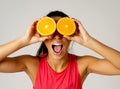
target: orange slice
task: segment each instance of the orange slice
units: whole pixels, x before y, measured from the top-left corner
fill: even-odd
[[[60,34],[65,35],[71,35],[75,32],[76,28],[76,26],[74,20],[68,17],[65,17],[61,18],[59,21],[58,19],[57,26],[57,30]]]
[[[44,17],[40,19],[37,24],[36,28],[38,33],[41,35],[45,36],[50,35],[54,33],[56,29],[56,24],[54,20],[52,18],[48,17]]]

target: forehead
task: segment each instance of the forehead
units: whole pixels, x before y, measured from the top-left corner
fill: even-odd
[[[59,16],[52,16],[54,17],[50,17],[53,18],[55,21],[56,22],[61,18],[63,17]]]

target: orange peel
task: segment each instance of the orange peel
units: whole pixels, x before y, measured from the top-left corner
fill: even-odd
[[[45,36],[50,35],[54,33],[56,29],[56,24],[54,20],[52,18],[48,17],[45,17],[41,18],[38,22],[36,27],[37,31],[40,35]]]
[[[68,17],[64,17],[60,19],[59,19],[57,23],[57,30],[60,34],[64,35],[68,36],[66,35],[71,35],[75,32],[76,28],[76,25],[73,19]]]

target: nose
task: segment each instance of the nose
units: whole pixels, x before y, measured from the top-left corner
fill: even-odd
[[[56,30],[54,34],[53,34],[55,39],[61,39],[63,36],[57,31]]]

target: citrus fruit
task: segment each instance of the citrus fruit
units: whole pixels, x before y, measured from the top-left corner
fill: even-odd
[[[54,20],[52,18],[48,17],[44,17],[40,19],[37,24],[36,28],[39,34],[45,36],[50,35],[54,33],[56,29],[56,24]]]
[[[71,35],[75,32],[76,28],[76,27],[75,23],[73,19],[68,17],[64,17],[60,19],[59,19],[57,23],[57,30],[60,34],[65,35]]]

